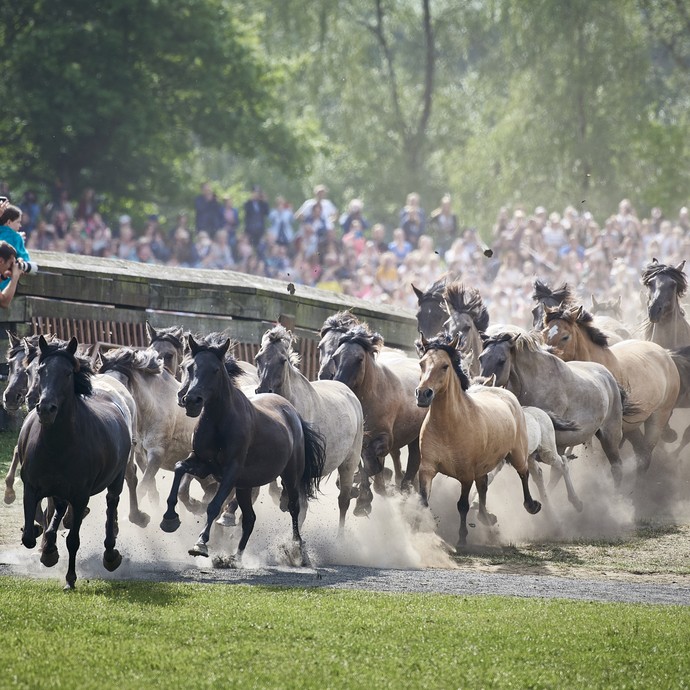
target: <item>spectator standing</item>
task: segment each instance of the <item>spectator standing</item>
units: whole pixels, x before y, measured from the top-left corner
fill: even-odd
[[[355,198],[349,202],[347,212],[341,215],[339,221],[343,234],[348,233],[351,224],[354,220],[358,220],[364,230],[369,229],[369,224],[363,215],[363,202],[359,199]]]
[[[245,234],[248,238],[253,248],[257,251],[266,230],[266,224],[270,209],[260,186],[256,185],[253,188],[251,197],[243,204],[244,216],[244,226]]]
[[[4,309],[8,309],[15,294],[21,272],[16,260],[16,251],[14,247],[4,240],[0,240],[0,277],[2,281],[0,284],[0,307]]]
[[[23,229],[28,240],[41,217],[41,207],[37,200],[37,196],[34,190],[27,190],[24,195],[20,204],[24,216]]]
[[[207,231],[211,235],[223,225],[223,210],[209,182],[204,182],[201,187],[201,192],[195,199],[195,227],[197,232],[203,230]]]
[[[411,193],[407,195],[406,202],[400,213],[400,227],[404,230],[407,241],[411,243],[413,247],[416,247],[420,236],[425,233],[426,223],[426,215],[424,210],[421,206],[419,194],[415,193]]]
[[[338,214],[336,206],[331,200],[327,198],[328,190],[324,184],[315,185],[313,192],[314,196],[312,198],[305,200],[298,210],[294,214],[296,220],[301,222],[306,220],[312,216],[312,209],[315,203],[320,203],[323,213],[323,217],[333,224],[337,218]]]
[[[16,257],[30,262],[30,257],[25,245],[23,236],[20,232],[22,225],[22,211],[16,206],[7,204],[0,213],[0,239],[8,243],[15,249]],[[2,290],[10,284],[11,276],[4,278],[0,284],[0,290]]]
[[[294,240],[295,233],[292,224],[294,216],[291,208],[283,196],[277,196],[273,208],[270,212],[268,218],[269,226],[267,232],[278,245],[290,248]]]

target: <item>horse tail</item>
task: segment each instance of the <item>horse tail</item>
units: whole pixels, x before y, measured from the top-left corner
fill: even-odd
[[[634,417],[642,412],[642,408],[640,404],[630,399],[628,391],[621,386],[619,388],[622,405],[622,417]]]
[[[320,481],[324,468],[326,456],[326,438],[320,433],[310,424],[303,420],[301,421],[304,436],[305,456],[305,465],[301,483],[304,491],[308,498],[313,498],[316,492],[319,488]]]
[[[555,431],[573,431],[573,432],[581,430],[581,426],[571,420],[567,420],[559,416],[552,413],[551,411],[547,413],[553,424]]]

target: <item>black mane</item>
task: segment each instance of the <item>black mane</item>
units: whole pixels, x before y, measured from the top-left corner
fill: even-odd
[[[328,317],[325,321],[320,332],[320,337],[324,336],[329,332],[334,331],[344,333],[360,323],[357,317],[349,311],[344,310]]]
[[[660,263],[656,259],[643,268],[642,277],[642,282],[645,287],[648,287],[650,281],[659,275],[665,275],[672,279],[676,285],[676,293],[678,297],[682,297],[686,293],[688,285],[687,278],[683,270],[672,266]]]
[[[244,375],[244,372],[237,362],[233,352],[236,342],[231,340],[229,348],[224,357],[223,362],[226,371],[233,385],[237,385],[239,378]],[[228,338],[225,334],[217,332],[213,332],[204,337],[194,338],[199,350],[217,350],[224,345]],[[183,363],[185,365],[191,357],[187,354]]]
[[[456,313],[465,313],[469,315],[478,331],[481,333],[485,332],[489,325],[489,312],[479,292],[476,288],[466,287],[461,283],[454,283],[445,287],[444,298]]]
[[[366,325],[360,324],[348,330],[340,338],[338,344],[351,343],[359,345],[369,354],[377,354],[383,346],[384,342],[383,336],[378,333],[371,332]]]
[[[545,312],[545,325],[556,320],[562,320],[568,323],[581,326],[585,331],[593,343],[602,347],[609,347],[608,336],[593,324],[593,316],[583,308],[578,309],[577,313],[571,308],[561,305],[555,310]]]
[[[421,338],[415,341],[415,346],[420,357],[430,350],[441,350],[447,353],[451,360],[453,369],[459,380],[463,391],[467,390],[470,385],[470,380],[462,364],[462,355],[460,349],[452,345],[453,338],[447,334],[442,334],[423,342]]]
[[[557,288],[552,289],[544,282],[539,279],[535,279],[534,284],[534,291],[532,297],[533,300],[543,303],[549,303],[549,306],[557,306],[561,304],[570,304],[573,300],[573,295],[567,283],[564,283]]]

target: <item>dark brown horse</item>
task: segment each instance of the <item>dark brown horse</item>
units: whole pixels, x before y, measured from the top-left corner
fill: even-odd
[[[120,565],[122,558],[115,546],[117,533],[117,509],[127,470],[132,440],[131,417],[115,396],[103,391],[94,391],[91,384],[92,372],[86,362],[75,357],[78,344],[74,337],[66,346],[60,343],[49,344],[42,336],[39,340],[40,355],[38,372],[40,395],[36,408],[29,413],[20,432],[18,443],[24,492],[24,525],[22,542],[28,549],[36,546],[34,518],[38,504],[44,497],[53,497],[55,512],[43,539],[41,562],[48,567],[55,565],[59,556],[56,543],[58,525],[70,504],[73,509],[73,523],[67,538],[69,561],[65,588],[73,589],[76,581],[76,554],[80,544],[79,535],[82,520],[90,497],[107,489],[106,533],[103,565],[112,572]]]
[[[199,418],[193,437],[191,454],[176,465],[173,482],[161,528],[167,532],[175,531],[181,523],[175,509],[181,480],[186,473],[202,478],[212,475],[219,483],[218,491],[208,505],[206,524],[190,554],[207,556],[210,528],[234,489],[242,515],[242,534],[233,561],[239,562],[257,519],[252,504],[252,489],[267,484],[280,477],[287,496],[287,508],[292,518],[293,542],[299,550],[300,562],[305,565],[309,562],[299,530],[300,504],[306,505],[306,498],[313,496],[323,472],[325,450],[322,437],[303,421],[293,406],[284,398],[275,394],[258,394],[250,400],[236,384],[243,371],[228,352],[231,341],[219,334],[211,334],[198,344],[192,335],[187,337],[192,359],[189,365],[190,380],[179,400],[189,416]]]
[[[416,315],[418,332],[428,338],[433,337],[445,331],[445,323],[448,318],[448,314],[444,308],[444,293],[447,285],[452,282],[451,274],[444,274],[430,285],[423,292],[412,283],[412,288],[418,300],[418,309]]]

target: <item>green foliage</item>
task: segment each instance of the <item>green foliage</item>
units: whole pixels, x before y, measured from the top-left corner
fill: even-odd
[[[29,582],[2,577],[0,627],[3,653],[0,659],[0,677],[17,687],[142,688],[165,684],[177,687],[289,688],[509,687],[513,688],[592,687],[683,687],[688,672],[687,643],[688,608],[506,598],[379,594],[325,590],[267,589],[238,586],[101,582],[81,582],[75,593],[63,594],[55,582]]]

